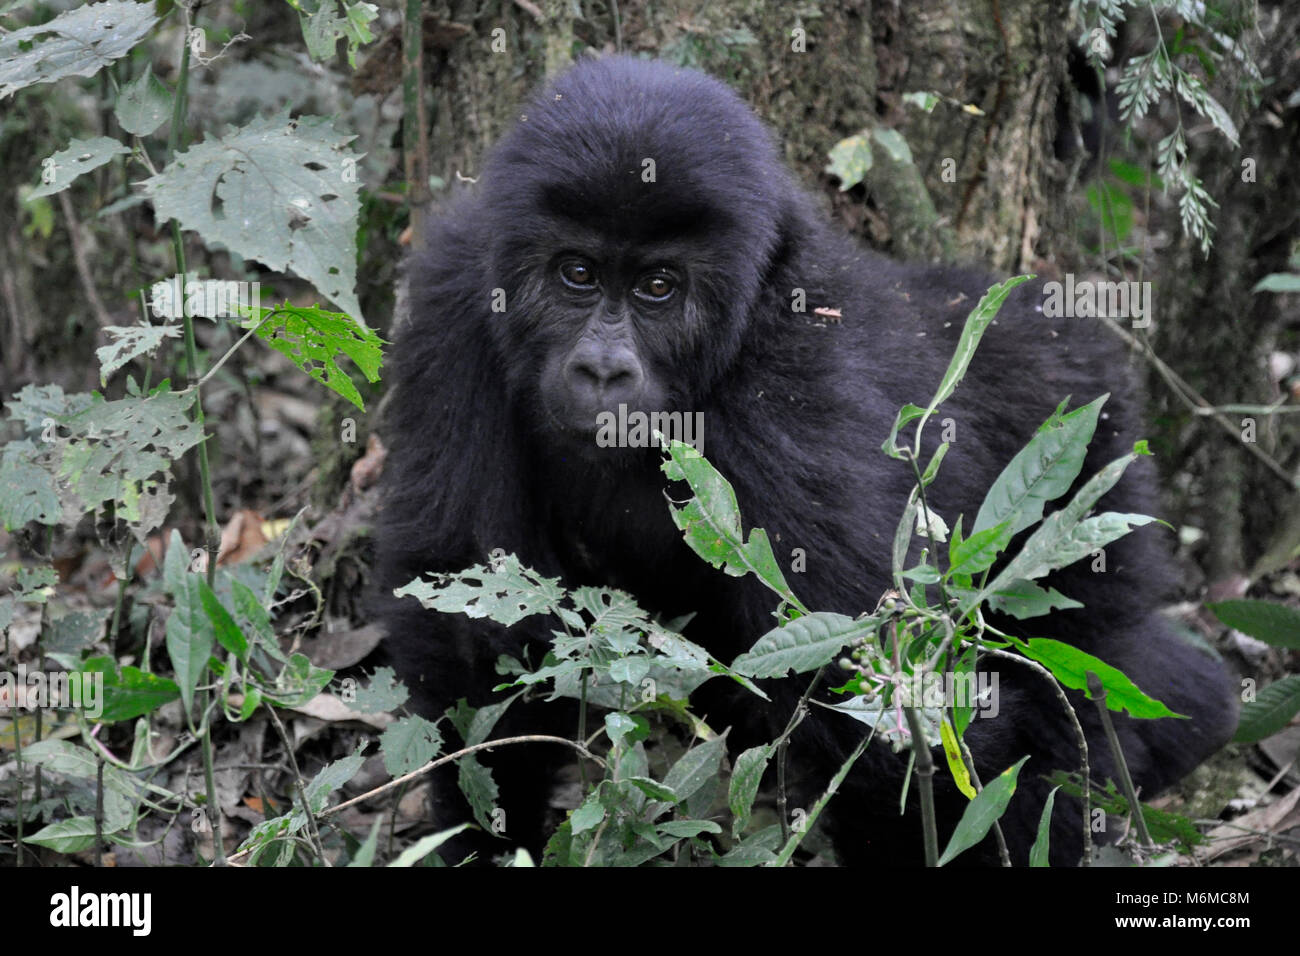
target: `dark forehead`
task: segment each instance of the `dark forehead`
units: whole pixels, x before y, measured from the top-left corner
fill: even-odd
[[[731,218],[728,212],[712,203],[705,196],[670,192],[666,189],[648,189],[637,182],[630,182],[619,188],[619,184],[547,183],[539,191],[539,211],[582,232],[596,233],[609,238],[616,237],[644,245],[670,243],[704,237],[726,225]]]
[[[509,190],[514,211],[523,216],[540,214],[612,236],[647,242],[688,237],[724,227],[748,210],[762,210],[775,184],[767,182],[777,164],[772,137],[750,109],[727,86],[705,75],[659,63],[622,57],[581,64],[561,77],[529,107],[492,156],[485,171],[496,191]]]

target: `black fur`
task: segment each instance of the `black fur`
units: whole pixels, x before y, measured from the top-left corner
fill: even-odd
[[[596,448],[581,416],[612,396],[705,415],[705,454],[733,484],[747,523],[767,529],[782,562],[796,546],[807,552],[808,571],[788,578],[809,608],[855,614],[873,607],[889,585],[888,559],[894,528],[913,480],[909,468],[879,451],[899,405],[926,402],[942,376],[966,316],[993,279],[957,268],[900,264],[865,250],[832,228],[780,162],[770,133],[727,87],[699,73],[622,57],[581,63],[540,96],[489,156],[479,186],[458,196],[431,225],[425,250],[408,263],[409,315],[393,333],[385,502],[377,534],[384,593],[427,571],[459,570],[499,548],[564,583],[616,585],[664,615],[698,612],[686,633],[729,661],[773,625],[774,596],[752,579],[728,578],[692,554],[669,518],[657,452]],[[1142,402],[1121,349],[1089,319],[1044,319],[1041,288],[1032,282],[1013,293],[980,348],[968,378],[941,410],[958,432],[929,501],[940,514],[970,522],[992,480],[1065,395],[1073,407],[1111,392],[1083,474],[1126,452],[1141,435]],[[1108,548],[1108,572],[1093,575],[1084,561],[1051,583],[1088,607],[1036,620],[1026,634],[1063,639],[1101,657],[1191,720],[1117,721],[1136,782],[1147,797],[1177,779],[1225,742],[1234,724],[1233,692],[1221,665],[1183,644],[1153,610],[1171,582],[1163,531],[1152,525]],[[488,701],[496,655],[545,638],[551,625],[505,629],[458,616],[428,614],[409,598],[382,607],[389,651],[424,711],[435,715],[461,695],[477,705]],[[1030,753],[1004,825],[1014,862],[1024,865],[1044,796],[1043,774],[1078,763],[1073,734],[1042,680],[1015,666],[1001,665],[1001,717],[975,721],[967,735],[984,781]],[[920,824],[896,814],[904,765],[887,747],[872,747],[831,804],[830,833],[844,863],[919,861]],[[859,738],[861,725],[815,707],[790,747],[800,800],[813,800]],[[713,727],[734,726],[734,746],[772,739],[807,677],[785,681],[772,707],[734,697],[721,680],[704,685],[697,703]],[[540,747],[494,756],[513,838],[535,842],[546,803],[537,761],[566,756]],[[662,261],[680,266],[683,283],[659,313],[615,294],[640,268]],[[557,280],[556,256],[574,251],[586,254],[610,285],[609,315]],[[1144,459],[1101,504],[1109,510],[1154,513],[1154,469]],[[499,732],[546,729],[572,735],[571,711],[547,705],[519,710]],[[1080,846],[1077,804],[1057,800],[1053,862],[1076,862]],[[572,368],[580,341],[598,366],[618,347],[632,373],[579,381]],[[936,777],[942,846],[966,803],[942,771]],[[1077,706],[1089,736],[1094,770],[1106,776],[1112,767],[1090,703]],[[449,776],[439,782],[441,825],[469,818]],[[991,839],[963,861],[994,861]],[[806,290],[807,312],[791,310],[794,289]],[[505,290],[506,312],[490,309],[495,288]],[[655,182],[642,181],[647,156],[656,162]],[[841,310],[839,320],[814,314],[821,307]]]

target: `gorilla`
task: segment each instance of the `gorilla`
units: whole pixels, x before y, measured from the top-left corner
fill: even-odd
[[[774,625],[775,597],[753,578],[728,577],[693,554],[670,518],[659,450],[598,442],[597,421],[604,413],[679,412],[704,422],[707,458],[733,485],[747,525],[767,529],[780,561],[802,548],[807,569],[788,578],[808,608],[858,615],[891,587],[889,556],[897,522],[914,481],[911,468],[879,450],[902,403],[924,403],[942,378],[968,313],[994,280],[975,270],[891,261],[833,229],[782,163],[772,134],[728,87],[698,72],[630,57],[583,61],[553,81],[490,152],[478,183],[447,202],[406,265],[405,309],[396,323],[384,427],[389,451],[376,536],[378,600],[387,654],[425,715],[438,716],[460,698],[487,704],[501,653],[539,661],[553,623],[530,618],[509,629],[460,615],[438,615],[391,591],[424,573],[464,570],[499,549],[571,587],[589,583],[623,589],[663,618],[694,614],[684,633],[727,663]],[[1141,438],[1142,398],[1115,338],[1087,319],[1044,316],[1042,285],[1030,281],[1010,295],[959,390],[940,409],[956,433],[928,506],[949,519],[973,518],[992,480],[1064,398],[1076,406],[1110,393],[1082,473],[1086,479]],[[1134,781],[1145,798],[1174,782],[1227,741],[1235,725],[1234,691],[1221,664],[1183,642],[1154,610],[1174,577],[1156,525],[1109,545],[1103,574],[1081,561],[1048,580],[1086,607],[1000,627],[1064,641],[1103,659],[1187,719],[1115,720]],[[983,781],[1030,755],[1002,824],[1013,863],[1025,864],[1054,769],[1077,769],[1076,736],[1050,686],[1026,668],[998,661],[999,715],[973,721],[966,735]],[[916,786],[905,819],[898,818],[906,758],[873,742],[829,805],[825,825],[837,858],[846,865],[922,862]],[[692,706],[736,748],[771,741],[786,724],[809,675],[768,683],[770,706],[719,679],[692,694]],[[568,757],[558,747],[508,747],[490,757],[513,840],[537,850],[546,836],[549,761]],[[813,800],[862,737],[862,724],[815,706],[790,741],[795,798]],[[574,710],[560,702],[512,707],[494,735],[575,732]],[[1156,504],[1153,468],[1142,459],[1101,502],[1112,511],[1151,513]],[[1052,818],[1052,863],[1071,866],[1081,858],[1080,804],[1060,797]],[[1093,703],[1071,695],[1089,742],[1095,781],[1115,776]],[[968,802],[941,771],[934,790],[942,848]],[[470,817],[451,775],[434,778],[436,823],[445,827]],[[991,837],[958,859],[966,865],[998,862]]]

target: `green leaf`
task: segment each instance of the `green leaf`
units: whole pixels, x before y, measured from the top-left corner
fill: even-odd
[[[826,166],[825,171],[841,180],[840,191],[845,191],[862,182],[866,174],[871,169],[873,160],[871,144],[864,134],[855,134],[836,143],[829,152],[830,163]]]
[[[1002,523],[980,530],[974,531],[971,536],[958,543],[955,539],[950,543],[949,554],[950,567],[948,571],[948,575],[975,575],[990,567],[1006,548],[1014,532],[1010,518]]]
[[[1108,398],[1107,394],[1065,415],[1053,413],[1024,448],[1011,460],[991,486],[977,515],[972,535],[1009,520],[1011,537],[1042,519],[1045,502],[1054,500],[1067,492],[1082,470],[1088,446],[1093,437],[1102,406]]]
[[[489,568],[477,565],[456,574],[433,575],[430,580],[417,579],[392,592],[398,597],[413,596],[426,608],[447,613],[463,613],[472,618],[488,618],[509,626],[531,615],[557,612],[565,596],[557,578],[543,578],[530,569],[523,568],[513,555],[508,555]]]
[[[574,810],[570,818],[572,833],[576,836],[599,825],[604,819],[606,815],[606,809],[600,800],[598,792],[592,792],[578,808]]]
[[[1236,599],[1207,604],[1208,608],[1226,625],[1273,646],[1300,650],[1300,610],[1277,602],[1245,599]]]
[[[43,740],[24,748],[23,755],[24,762],[44,768],[52,772],[86,781],[89,786],[95,787],[100,773],[100,757],[85,747],[62,740]],[[141,784],[134,776],[109,763],[104,763],[102,770],[103,791],[103,831],[107,836],[133,825],[142,793]]]
[[[172,94],[160,80],[153,75],[151,64],[146,63],[145,68],[137,78],[123,87],[115,107],[115,114],[123,129],[135,136],[144,137],[152,133],[168,120],[173,110]]]
[[[108,163],[117,155],[129,154],[131,150],[116,139],[101,136],[85,140],[72,139],[66,149],[56,152],[41,162],[42,170],[52,169],[53,178],[28,193],[28,201],[65,190],[80,176]]]
[[[158,21],[152,4],[130,2],[126,0],[110,0],[100,3],[88,3],[38,25],[24,27],[0,34],[0,101],[32,84],[53,82],[68,76],[89,77],[127,53],[148,34]]]
[[[206,672],[214,640],[212,624],[203,608],[201,596],[202,576],[189,570],[188,555],[178,531],[172,530],[164,562],[164,580],[175,606],[166,623],[166,646],[186,713],[192,710],[194,691]]]
[[[1134,222],[1133,202],[1123,190],[1105,181],[1090,184],[1085,192],[1089,205],[1096,214],[1107,239],[1122,242],[1131,234]]]
[[[235,655],[238,660],[247,662],[248,644],[242,632],[232,616],[226,609],[204,579],[199,578],[198,587],[201,604],[213,628],[213,632],[218,643],[228,651]]]
[[[1156,520],[1148,516],[1132,514],[1108,513],[1090,518],[1084,518],[1100,498],[1116,484],[1127,468],[1142,452],[1136,451],[1111,462],[1089,480],[1066,506],[1048,516],[1030,536],[1020,551],[982,591],[963,602],[963,612],[968,612],[989,594],[1005,590],[1017,579],[1034,579],[1075,562],[1127,533],[1133,528]]]
[[[964,376],[986,329],[996,317],[1007,296],[1018,286],[1032,279],[1033,275],[1020,275],[994,285],[988,290],[968,316],[953,356],[942,380],[927,410],[927,415],[949,398]]]
[[[719,867],[746,867],[766,865],[775,865],[777,861],[776,850],[781,846],[781,827],[775,824],[748,836],[731,850],[716,861]]]
[[[7,482],[17,482],[17,491],[0,490],[0,514],[10,526],[37,518],[45,523],[75,525],[84,513],[97,510],[110,501],[116,517],[127,522],[138,540],[163,523],[172,498],[167,490],[170,463],[199,441],[203,435],[188,414],[196,393],[173,393],[165,380],[146,397],[137,395],[107,403],[100,394],[63,396],[51,390],[21,391],[16,402],[7,403],[12,413],[41,434],[41,448],[25,440],[5,446],[0,475]],[[59,506],[49,514],[47,494],[52,490],[57,494]],[[30,466],[46,471],[49,477],[42,479]]]
[[[211,135],[176,155],[162,171],[143,182],[144,190],[154,204],[157,222],[176,219],[183,228],[197,231],[210,246],[217,242],[233,253],[262,263],[275,272],[296,272],[347,314],[360,320],[361,308],[354,291],[356,280],[356,223],[359,212],[359,177],[344,175],[347,164],[359,158],[346,147],[355,137],[333,131],[331,118],[305,115],[291,119],[287,107],[277,115],[260,117],[221,136]]]
[[[265,650],[270,656],[283,663],[288,661],[280,649],[266,608],[252,588],[236,578],[230,578],[231,592],[235,613],[241,629],[246,634],[251,636],[255,645]]]
[[[902,428],[911,422],[926,415],[928,410],[907,402],[902,406],[896,415],[889,434],[882,446],[882,450],[885,454],[897,459],[901,459],[905,457],[897,444],[897,438]]]
[[[638,726],[636,722],[625,713],[615,712],[605,715],[604,722],[607,736],[614,747],[618,747],[622,745],[624,737],[636,730]]]
[[[710,779],[718,773],[722,759],[726,752],[726,733],[700,744],[688,751],[677,761],[664,778],[663,782],[676,795],[679,802],[685,802]]]
[[[371,828],[367,837],[357,850],[347,865],[358,868],[372,866],[378,843],[378,836],[385,823],[383,816],[376,816]]]
[[[670,501],[671,516],[690,547],[710,564],[735,577],[752,573],[784,600],[797,607],[802,607],[788,585],[772,552],[766,531],[754,527],[747,542],[744,536],[741,518],[733,486],[693,447],[677,441],[672,441],[662,468],[671,481],[687,481],[694,496],[685,502]]]
[[[367,686],[357,689],[355,700],[348,703],[351,709],[368,714],[374,714],[395,711],[409,700],[409,691],[402,682],[397,680],[393,669],[389,667],[380,667],[375,669]]]
[[[1024,757],[986,785],[983,789],[966,807],[953,835],[938,861],[938,865],[943,866],[961,853],[981,842],[995,823],[1004,813],[1015,791],[1021,766],[1030,758]]]
[[[705,820],[671,820],[655,824],[660,834],[673,839],[689,838],[704,833],[722,833],[721,827],[716,822]]]
[[[511,704],[522,695],[524,691],[520,691],[501,701],[481,707],[473,711],[472,715],[468,724],[462,731],[463,738],[466,746],[473,746],[486,741],[499,720]]]
[[[634,786],[652,800],[663,801],[675,804],[680,802],[678,795],[669,787],[660,782],[644,776],[634,776],[627,778],[627,782]]]
[[[923,473],[922,478],[922,486],[927,487],[932,483],[938,472],[942,462],[946,455],[950,447],[950,442],[943,442],[936,450],[929,463]]]
[[[300,653],[293,653],[276,679],[274,687],[265,689],[265,698],[276,706],[292,708],[301,706],[321,692],[334,676],[334,671],[315,667],[306,656]]]
[[[361,751],[368,745],[363,741],[354,753],[334,761],[322,769],[305,787],[306,801],[313,815],[318,815],[326,809],[331,795],[355,776],[360,771],[365,759]],[[294,815],[301,813],[301,809],[297,809]]]
[[[242,703],[241,703],[238,719],[239,723],[248,720],[262,703],[263,699],[260,689],[255,686],[246,686]]]
[[[431,760],[439,753],[443,743],[441,734],[435,724],[417,714],[400,718],[388,726],[382,734],[379,743],[385,767],[390,776],[397,777],[412,772]]]
[[[828,785],[826,790],[814,805],[806,819],[804,827],[791,833],[776,858],[769,865],[776,867],[783,867],[788,864],[798,846],[802,842],[804,835],[814,827],[822,811],[835,794],[853,766],[865,750],[874,734],[863,737],[855,749],[848,756]]]
[[[1243,703],[1238,727],[1233,739],[1240,743],[1253,743],[1273,735],[1288,725],[1290,721],[1300,710],[1300,675],[1287,675],[1260,690],[1255,701]]]
[[[36,833],[24,838],[24,842],[44,846],[59,853],[68,854],[77,853],[90,848],[94,844],[96,832],[95,818],[86,816],[77,816],[45,826]]]
[[[142,324],[128,327],[110,326],[102,330],[113,339],[110,344],[96,349],[96,356],[100,363],[100,385],[105,385],[112,374],[136,357],[151,353],[158,349],[166,338],[179,338],[182,330],[180,326],[169,324],[157,325]]]
[[[462,824],[453,828],[424,837],[406,849],[394,860],[388,865],[392,868],[405,868],[413,866],[436,850],[450,839],[467,828],[470,824]]]
[[[916,448],[920,447],[920,432],[929,416],[949,397],[964,377],[982,336],[997,314],[1006,298],[1014,288],[1031,279],[1033,275],[1021,275],[992,286],[968,315],[952,358],[941,382],[927,408],[921,409],[911,404],[903,405],[881,449],[889,456],[900,459],[906,457],[895,445],[900,429],[915,419],[921,419],[916,431]]]
[[[1252,292],[1300,293],[1300,275],[1292,273],[1273,273],[1259,280],[1253,288]]]
[[[770,758],[774,752],[773,745],[761,745],[746,750],[737,757],[729,785],[728,803],[733,815],[732,834],[737,838],[744,830],[748,823],[761,780]]]
[[[1045,802],[1038,826],[1036,839],[1030,850],[1029,861],[1029,867],[1050,867],[1050,827],[1056,793],[1061,788],[1057,786],[1050,791]]]
[[[83,681],[90,679],[89,675],[102,674],[104,695],[102,710],[97,719],[105,723],[110,723],[135,718],[152,712],[161,706],[181,696],[180,689],[174,681],[141,670],[131,665],[122,665],[119,675],[116,663],[111,657],[103,656],[89,658],[82,664]]]
[[[1170,710],[1167,706],[1143,693],[1124,673],[1099,659],[1068,644],[1045,638],[1033,638],[1026,642],[1012,638],[1015,645],[1022,653],[1046,667],[1063,686],[1078,690],[1087,690],[1086,673],[1091,671],[1099,677],[1107,693],[1106,702],[1108,709],[1118,712],[1126,711],[1135,718],[1185,717]]]
[[[998,591],[988,596],[988,604],[994,610],[1009,614],[1019,619],[1027,619],[1047,614],[1054,609],[1081,609],[1084,605],[1065,596],[1053,588],[1044,589],[1031,581],[1020,579],[1010,581]]]
[[[930,113],[941,99],[935,92],[927,91],[904,92],[901,97],[902,102],[915,106],[926,113]]]
[[[43,647],[46,653],[69,653],[78,655],[97,641],[103,636],[105,623],[111,611],[111,607],[88,611],[70,611],[50,619],[50,634],[43,639]]]
[[[255,309],[255,316],[244,323],[246,328],[256,326],[258,337],[286,357],[313,379],[329,388],[364,411],[364,403],[351,378],[337,363],[339,355],[346,355],[371,383],[378,381],[382,355],[382,341],[374,331],[360,324],[349,315],[310,308],[293,307],[287,303],[279,307]]]
[[[914,159],[905,138],[895,129],[887,127],[877,126],[872,131],[872,139],[883,148],[893,162],[909,165],[914,165]]]
[[[342,38],[347,40],[347,56],[350,68],[356,69],[356,54],[360,45],[371,42],[374,38],[368,27],[369,22],[378,17],[378,9],[376,5],[355,0],[343,0],[344,16],[337,15],[337,0],[321,0],[314,13],[300,16],[304,39],[313,60],[326,61],[333,59],[338,40]]]
[[[32,520],[47,525],[59,524],[62,502],[51,470],[38,463],[44,460],[44,451],[37,448],[29,439],[9,441],[0,452],[0,522],[6,531],[15,531]]]
[[[461,759],[458,764],[458,784],[470,805],[474,818],[482,828],[489,832],[495,832],[491,819],[499,797],[499,789],[489,769],[483,765],[472,755]]]
[[[759,639],[749,651],[737,657],[732,666],[735,671],[747,677],[758,678],[782,677],[790,672],[801,673],[815,670],[830,661],[848,644],[871,632],[876,625],[873,620],[858,621],[845,615],[829,612],[815,612],[773,629]]]

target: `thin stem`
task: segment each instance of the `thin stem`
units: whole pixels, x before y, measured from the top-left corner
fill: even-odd
[[[926,867],[936,867],[938,862],[937,829],[933,791],[934,764],[932,754],[924,739],[923,732],[916,708],[909,706],[903,708],[912,737],[912,752],[915,758],[915,774],[920,795]]]
[[[1092,863],[1093,848],[1090,825],[1091,789],[1088,742],[1073,707],[1060,685],[1050,671],[1031,659],[999,649],[984,646],[982,652],[1018,663],[1031,669],[1048,681],[1057,697],[1074,729],[1079,752],[1082,783],[1082,822],[1083,856],[1080,866],[1087,867]]]
[[[1132,820],[1142,844],[1149,849],[1154,849],[1154,843],[1147,827],[1136,792],[1117,733],[1114,728],[1106,703],[1107,692],[1099,677],[1094,672],[1088,671],[1087,680],[1089,694],[1096,704],[1106,738],[1114,759],[1122,788],[1129,806]]]

